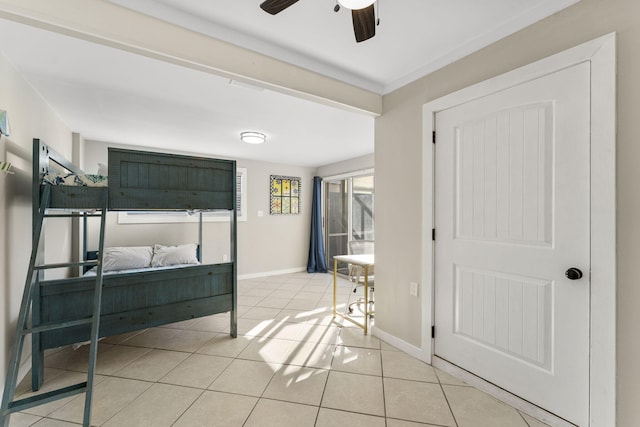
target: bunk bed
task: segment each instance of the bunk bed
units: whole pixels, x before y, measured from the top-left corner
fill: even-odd
[[[231,261],[217,264],[197,264],[166,269],[104,274],[99,336],[104,337],[214,314],[230,312],[230,335],[236,338],[237,324],[236,201],[236,161],[108,148],[108,183],[107,187],[89,186],[52,185],[43,179],[55,168],[81,177],[83,172],[40,140],[34,139],[33,195],[34,213],[40,208],[40,194],[46,186],[50,186],[50,201],[44,209],[83,212],[99,209],[107,191],[108,210],[121,211],[180,210],[195,211],[225,210],[230,212],[230,239]],[[95,276],[83,276],[45,281],[43,274],[38,274],[32,310],[32,325],[69,321],[92,315]],[[43,380],[45,350],[89,340],[90,324],[62,329],[33,333],[32,366],[32,387],[38,390]],[[198,258],[202,245],[202,215],[200,215]]]

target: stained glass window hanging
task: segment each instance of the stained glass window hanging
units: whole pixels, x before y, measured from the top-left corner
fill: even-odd
[[[270,175],[270,214],[275,215],[300,214],[301,181],[301,177],[297,177],[274,175]]]

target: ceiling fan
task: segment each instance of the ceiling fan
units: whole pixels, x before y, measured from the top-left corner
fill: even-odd
[[[352,14],[352,19],[356,42],[361,42],[369,39],[375,36],[376,19],[375,16],[374,4],[376,0],[337,0],[338,2],[333,10],[337,13],[341,6],[351,10]],[[297,2],[299,0],[265,0],[259,5],[264,11],[273,15],[277,14]]]

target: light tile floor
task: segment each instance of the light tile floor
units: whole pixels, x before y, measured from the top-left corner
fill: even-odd
[[[229,338],[229,314],[221,314],[107,338],[100,342],[93,405],[92,424],[105,427],[120,426],[231,426],[260,427],[307,426],[392,427],[407,426],[540,427],[544,424],[369,335],[350,323],[332,318],[332,275],[298,273],[238,281],[238,339]],[[11,426],[64,427],[82,423],[84,394],[37,407],[11,416]],[[67,347],[46,353],[44,391],[84,380],[88,346],[77,349]],[[347,280],[339,280],[339,300],[343,311],[351,289]],[[17,395],[29,396],[30,378],[26,378],[17,389]]]

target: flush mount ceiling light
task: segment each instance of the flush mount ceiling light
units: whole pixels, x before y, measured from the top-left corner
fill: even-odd
[[[240,134],[240,138],[243,142],[251,144],[260,144],[264,143],[266,139],[266,135],[262,133],[258,132],[250,131],[246,131],[248,132],[241,132]]]
[[[370,6],[371,5],[376,1],[374,0],[338,0],[338,3],[343,7],[353,10],[358,10],[363,9]]]

